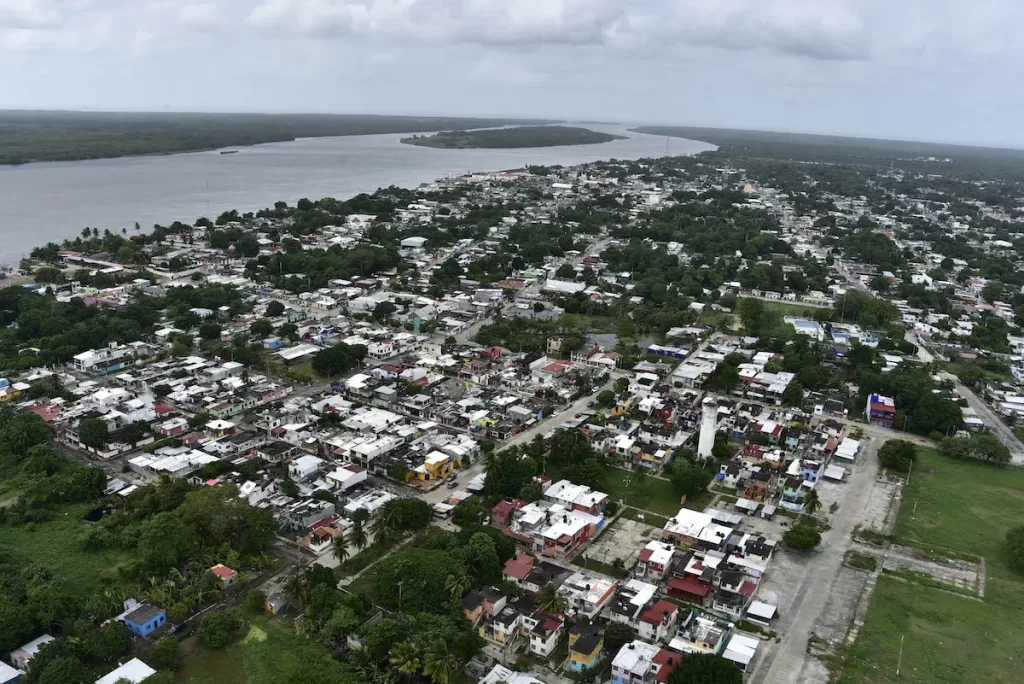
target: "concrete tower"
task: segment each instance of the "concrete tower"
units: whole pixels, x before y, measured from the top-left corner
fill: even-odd
[[[711,460],[715,439],[717,424],[718,403],[712,397],[706,397],[702,403],[702,418],[699,436],[697,456],[703,460]]]

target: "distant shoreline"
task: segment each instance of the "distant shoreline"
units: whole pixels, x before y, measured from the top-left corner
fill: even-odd
[[[289,115],[128,113],[0,111],[0,166],[18,166],[33,163],[78,161],[203,152],[312,138],[389,134],[405,134],[449,130],[462,130],[526,124],[533,125],[553,123],[543,119],[389,116],[371,115]]]
[[[444,131],[428,136],[417,136],[402,138],[402,143],[411,145],[441,149],[515,149],[600,144],[625,139],[627,136],[599,132],[584,128],[558,125],[549,126],[522,126],[506,128],[478,130]]]

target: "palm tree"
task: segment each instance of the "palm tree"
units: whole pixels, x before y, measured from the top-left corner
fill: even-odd
[[[538,608],[548,613],[555,614],[563,614],[566,610],[568,606],[568,602],[565,597],[557,593],[554,584],[549,583],[540,589],[535,598],[536,604]]]
[[[408,641],[403,641],[393,648],[389,659],[391,664],[397,671],[403,675],[411,676],[416,674],[422,666],[418,650],[413,644]]]
[[[360,551],[367,546],[368,540],[366,531],[361,520],[355,520],[348,534],[348,539],[350,544]]]
[[[301,575],[296,572],[291,579],[289,579],[286,585],[285,590],[294,601],[300,610],[305,607],[308,599],[308,586]]]
[[[433,684],[450,684],[457,678],[462,665],[457,657],[450,653],[446,642],[441,639],[431,644],[425,653],[423,670],[424,674],[430,677]]]
[[[817,490],[812,488],[804,495],[803,502],[803,512],[812,516],[821,508],[822,504],[818,496]]]
[[[457,574],[449,574],[446,579],[445,588],[451,596],[453,600],[459,600],[470,588],[471,584],[469,579],[465,573],[461,572]]]
[[[334,540],[332,546],[332,554],[339,564],[340,565],[345,563],[349,556],[349,553],[344,535],[339,534],[334,537]]]
[[[385,545],[392,534],[395,530],[395,523],[392,516],[382,514],[377,519],[372,527],[372,531],[374,539],[374,543],[380,546]]]

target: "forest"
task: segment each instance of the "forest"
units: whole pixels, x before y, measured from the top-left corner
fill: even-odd
[[[0,111],[0,164],[19,164],[37,161],[66,161],[150,154],[167,154],[286,141],[309,137],[410,133],[443,129],[454,130],[528,123],[550,123],[536,120],[362,115],[289,114],[131,113],[105,112],[35,111]]]
[[[466,149],[481,148],[485,149],[524,148],[592,144],[610,142],[624,137],[590,130],[585,128],[562,126],[520,126],[520,127],[485,130],[457,131],[444,131],[428,136],[415,136],[401,139],[403,143],[421,146],[449,149]]]

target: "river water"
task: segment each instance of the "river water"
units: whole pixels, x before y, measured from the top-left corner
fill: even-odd
[[[698,153],[715,147],[701,142],[627,132],[623,126],[587,125],[589,129],[629,136],[625,139],[602,144],[540,148],[493,150],[446,150],[401,144],[395,134],[317,138],[239,148],[236,154],[221,154],[217,151],[157,156],[0,166],[0,263],[14,264],[35,246],[76,236],[87,226],[119,232],[139,222],[144,229],[178,220],[190,223],[200,216],[215,217],[224,210],[255,211],[282,199],[293,205],[300,197],[344,199],[385,186],[413,187],[447,175],[520,168],[526,165],[569,165],[605,159],[629,159]]]

